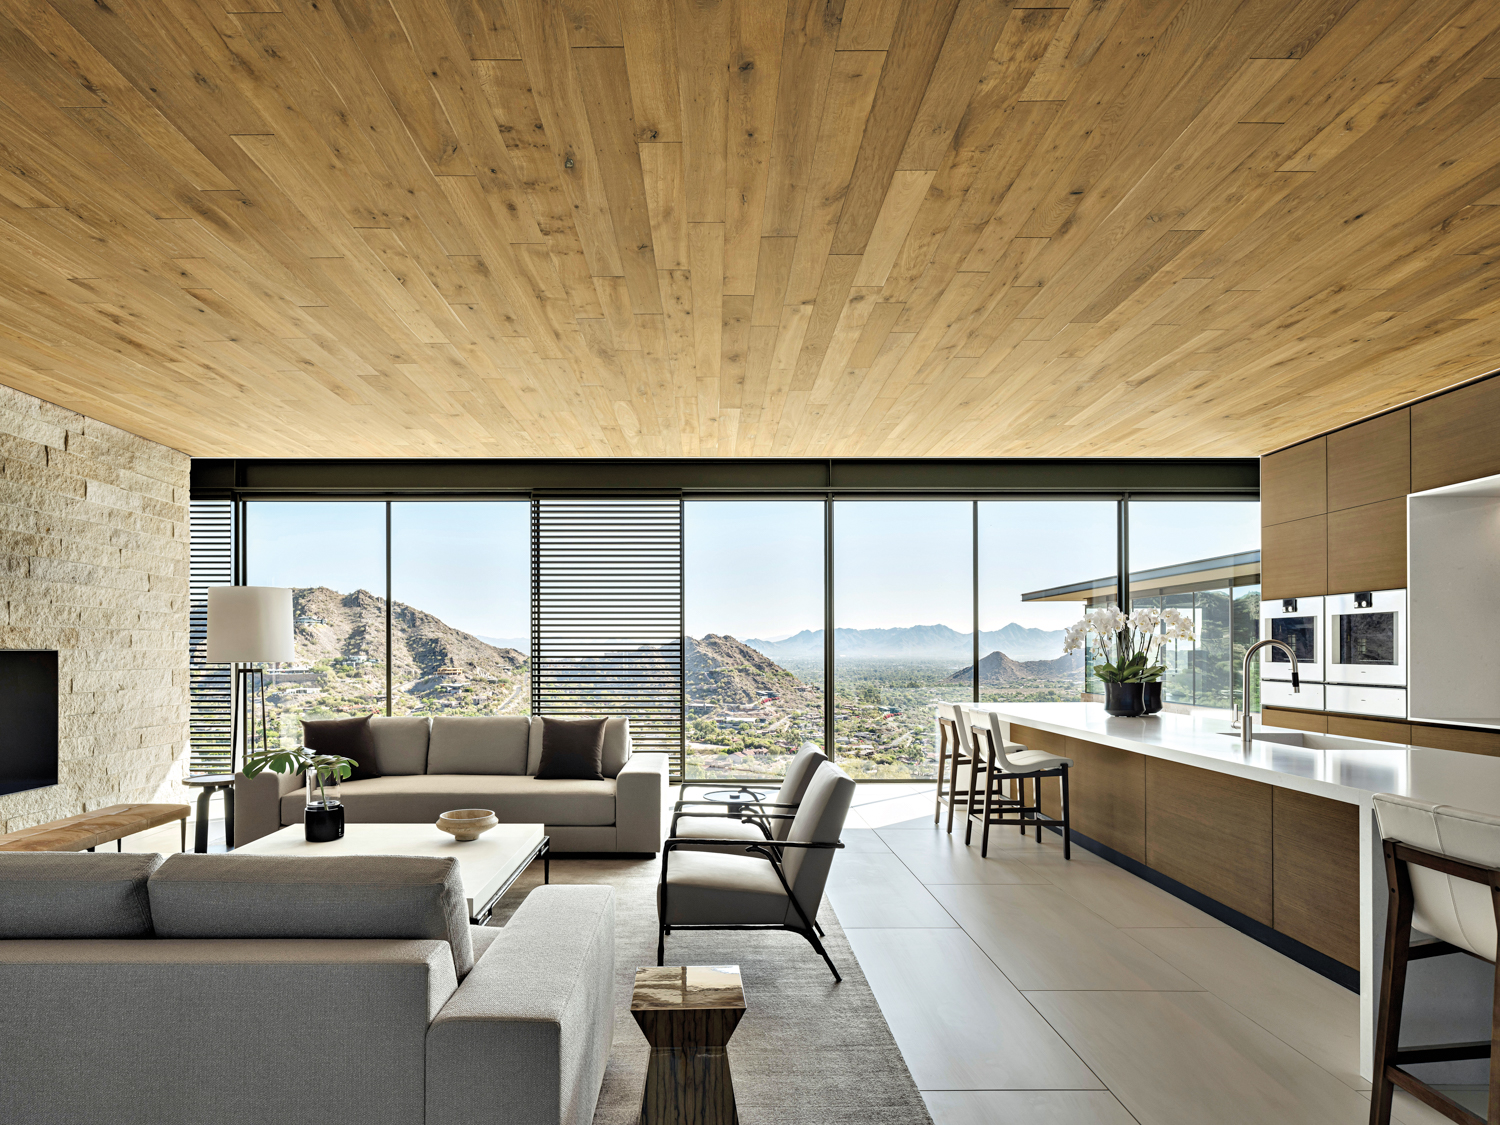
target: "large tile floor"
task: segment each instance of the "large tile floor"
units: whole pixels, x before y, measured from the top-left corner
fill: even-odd
[[[1361,1125],[1369,1119],[1368,1084],[1358,1077],[1358,997],[1177,899],[1080,848],[1064,863],[1060,837],[1044,832],[1041,844],[1012,830],[993,829],[988,859],[964,844],[961,817],[952,836],[934,823],[931,785],[860,784],[842,851],[833,863],[829,896],[937,1125],[1024,1122],[1040,1125],[1178,1125],[1233,1122],[1239,1125]],[[1406,1125],[1445,1120],[1400,1093],[1395,1115]]]

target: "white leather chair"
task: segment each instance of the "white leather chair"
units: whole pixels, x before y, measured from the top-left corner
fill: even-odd
[[[764,839],[748,845],[733,839],[668,838],[663,845],[662,870],[658,891],[659,928],[658,965],[664,964],[665,937],[675,929],[783,929],[802,935],[824,959],[837,981],[842,979],[816,933],[816,920],[835,849],[844,847],[839,838],[854,794],[854,782],[839,768],[827,761],[818,764],[784,841]],[[746,854],[682,850],[684,845],[704,843],[740,845]]]
[[[977,813],[982,824],[981,856],[986,856],[990,825],[1019,825],[1022,835],[1034,824],[1039,843],[1043,824],[1056,825],[1061,829],[1065,859],[1071,860],[1069,770],[1074,764],[1072,759],[1029,748],[1009,740],[1009,725],[995,712],[961,709],[961,729],[976,755],[983,754],[985,765],[985,790],[983,808]],[[1041,779],[1054,776],[1060,778],[1061,818],[1055,818],[1041,812]],[[1018,798],[1007,798],[998,790],[1006,780],[1013,780],[1019,789]],[[970,830],[976,813],[972,799],[968,811]],[[1027,780],[1032,782],[1032,804],[1027,804]],[[966,831],[966,845],[971,835]]]
[[[828,760],[819,747],[810,742],[803,744],[788,764],[782,785],[774,794],[774,800],[765,799],[771,794],[768,788],[729,782],[684,782],[674,809],[668,836],[685,840],[729,839],[743,844],[723,845],[684,843],[680,850],[720,851],[743,856],[745,844],[786,838],[803,796],[819,765]],[[744,802],[709,801],[685,799],[688,786],[701,787],[705,785],[744,795]]]
[[[1500,917],[1500,817],[1389,794],[1378,794],[1372,799],[1381,833],[1390,896],[1378,1011],[1371,1113],[1371,1125],[1389,1125],[1394,1087],[1399,1086],[1456,1122],[1482,1120],[1404,1069],[1402,1065],[1491,1057],[1492,1042],[1400,1048],[1399,1041],[1407,968],[1409,960],[1460,952],[1494,964],[1497,950],[1497,921]],[[1488,1121],[1500,1121],[1500,1068],[1491,1060]],[[1436,941],[1412,945],[1413,928],[1433,936]],[[1494,1012],[1500,1017],[1500,979],[1497,975]]]
[[[967,735],[967,722],[964,717],[962,703],[938,703],[939,760],[937,773],[935,823],[939,823],[946,793],[948,806],[947,831],[951,836],[955,810],[958,805],[964,805],[967,813],[975,797],[977,775],[987,769],[981,758],[973,753],[972,741]]]

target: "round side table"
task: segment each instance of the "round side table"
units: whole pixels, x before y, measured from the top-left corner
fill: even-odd
[[[208,820],[210,799],[215,792],[222,790],[224,794],[225,812],[225,831],[226,851],[233,850],[234,842],[234,786],[235,776],[231,774],[192,775],[184,780],[187,787],[199,789],[195,833],[195,853],[208,853]]]

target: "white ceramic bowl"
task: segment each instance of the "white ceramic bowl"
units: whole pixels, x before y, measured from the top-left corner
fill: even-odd
[[[453,835],[458,841],[471,841],[477,839],[481,834],[498,824],[498,819],[492,810],[482,809],[459,809],[443,812],[435,823],[438,828]]]

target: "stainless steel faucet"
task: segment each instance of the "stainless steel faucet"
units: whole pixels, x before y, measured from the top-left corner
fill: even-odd
[[[1243,750],[1248,754],[1252,748],[1252,716],[1248,709],[1248,685],[1252,658],[1257,651],[1268,646],[1275,646],[1285,651],[1290,659],[1291,667],[1291,685],[1294,693],[1300,693],[1300,681],[1298,671],[1297,657],[1293,648],[1284,642],[1274,639],[1264,639],[1253,644],[1246,650],[1243,660],[1240,697],[1240,706],[1235,709],[1235,717],[1232,725],[1241,727]]]

